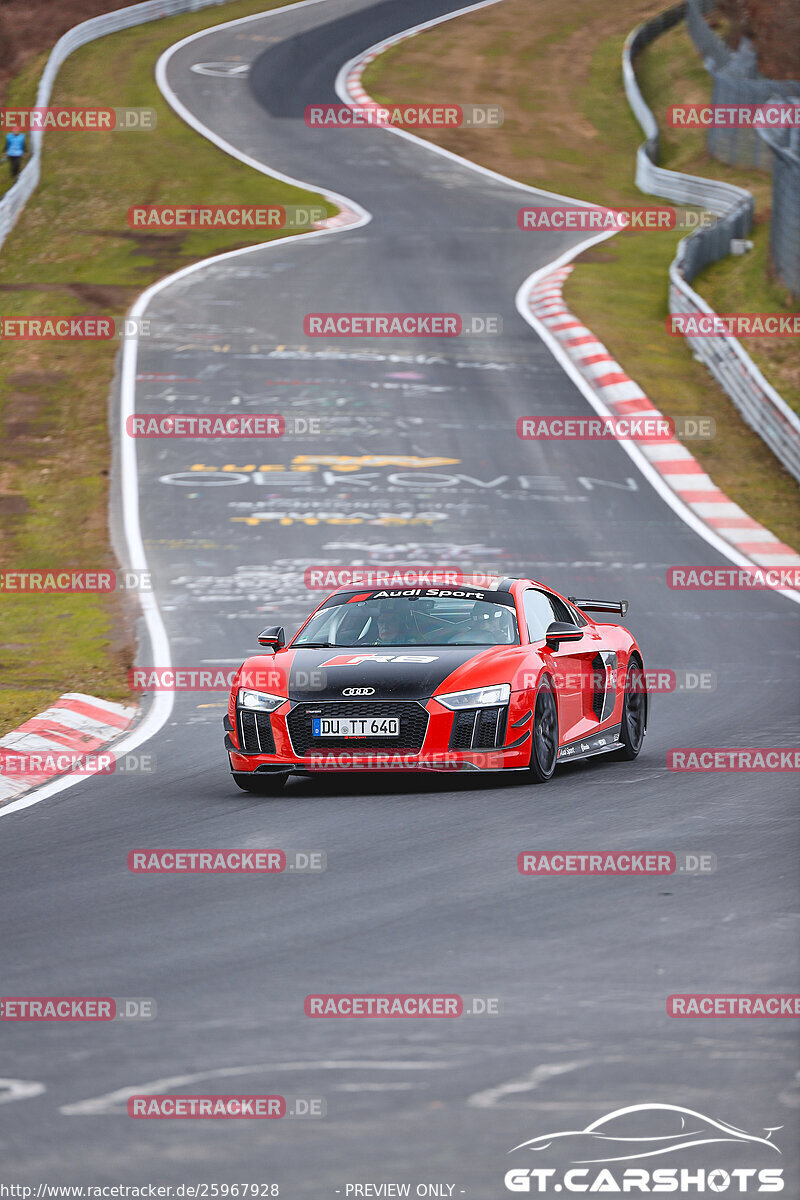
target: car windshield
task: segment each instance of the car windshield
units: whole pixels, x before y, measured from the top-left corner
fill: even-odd
[[[510,596],[505,603],[494,600],[446,596],[424,597],[385,596],[380,599],[355,599],[337,596],[332,604],[315,614],[292,644],[296,647],[311,645],[358,647],[366,646],[519,645],[517,623]]]

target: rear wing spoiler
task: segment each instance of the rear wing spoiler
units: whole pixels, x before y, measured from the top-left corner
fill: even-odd
[[[628,600],[610,601],[584,599],[572,596],[568,596],[568,600],[581,610],[602,613],[613,613],[624,617],[628,610]]]

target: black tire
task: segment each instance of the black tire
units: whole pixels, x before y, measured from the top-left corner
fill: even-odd
[[[634,656],[630,659],[627,672],[619,739],[623,746],[612,755],[617,761],[633,761],[638,756],[643,744],[647,723],[647,705],[648,701],[643,666],[638,657]]]
[[[260,795],[271,795],[279,793],[283,788],[287,779],[287,774],[259,774],[239,773],[233,772],[232,777],[234,782],[240,789],[249,793]]]
[[[558,716],[556,699],[551,680],[547,677],[540,685],[537,691],[532,726],[532,738],[530,772],[533,782],[537,784],[549,782],[553,775],[558,761]]]

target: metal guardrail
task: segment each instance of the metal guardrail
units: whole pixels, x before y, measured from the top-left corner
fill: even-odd
[[[788,130],[759,130],[759,136],[773,153],[772,210],[770,229],[770,254],[778,276],[794,295],[800,295],[800,128]],[[800,105],[800,95],[790,98],[792,103]]]
[[[686,22],[688,31],[696,47],[703,58],[705,67],[709,72],[723,69],[729,64],[732,52],[724,42],[710,27],[703,18],[714,9],[715,0],[687,0],[686,13]]]
[[[40,80],[35,103],[37,107],[47,107],[58,71],[65,60],[76,49],[108,34],[165,17],[225,3],[229,0],[145,0],[145,2],[103,14],[85,21],[68,30],[56,43],[51,52]],[[39,182],[41,171],[41,157],[42,131],[34,131],[31,135],[31,155],[15,182],[0,200],[0,247],[2,245]]]
[[[730,49],[709,26],[704,16],[714,8],[714,0],[686,0],[686,21],[687,29],[712,79],[712,104],[737,106],[766,103],[777,96],[785,103],[797,89],[797,82],[768,79],[758,71],[756,48],[744,37],[736,50]],[[733,165],[746,165],[768,170],[771,166],[771,156],[768,148],[752,127],[712,127],[707,130],[706,142],[709,153],[714,157]]]
[[[636,55],[667,29],[679,23],[686,16],[687,4],[680,4],[635,28],[626,40],[623,52],[623,80],[628,101],[647,139],[637,150],[636,185],[641,191],[708,210],[718,217],[712,226],[698,229],[680,242],[669,272],[669,308],[671,313],[713,314],[712,308],[688,285],[701,269],[729,254],[731,240],[744,238],[753,226],[754,197],[743,188],[658,167],[659,139],[658,124],[641,94],[632,64]],[[695,357],[703,362],[731,398],[746,422],[757,432],[788,471],[800,481],[800,419],[764,377],[734,336],[686,337]]]

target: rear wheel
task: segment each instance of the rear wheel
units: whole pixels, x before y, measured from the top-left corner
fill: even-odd
[[[536,697],[533,720],[530,770],[534,783],[544,783],[550,780],[556,767],[558,752],[558,718],[556,700],[552,683],[548,678],[540,684]]]
[[[628,664],[619,739],[623,746],[613,755],[617,760],[632,761],[637,757],[642,747],[646,729],[647,703],[646,682],[641,661],[633,656]]]
[[[262,774],[240,773],[233,772],[232,777],[235,783],[240,789],[252,794],[263,795],[271,795],[279,793],[283,788],[287,779],[287,774]]]

